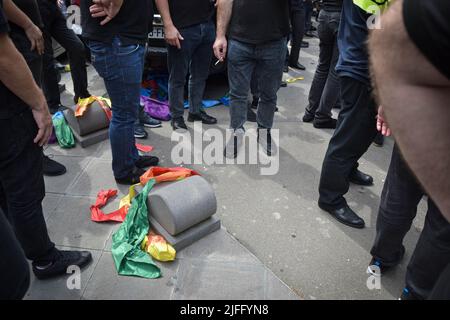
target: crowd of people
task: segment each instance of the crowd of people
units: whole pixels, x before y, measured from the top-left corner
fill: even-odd
[[[90,53],[92,64],[104,83],[112,104],[112,117],[109,129],[113,174],[118,184],[136,184],[146,168],[157,165],[158,157],[139,155],[135,141],[148,135],[144,127],[159,127],[162,123],[147,115],[140,104],[140,93],[148,35],[151,30],[155,5],[162,18],[167,44],[169,81],[168,94],[173,130],[187,130],[184,115],[185,88],[187,83],[189,107],[187,122],[199,121],[208,125],[216,124],[218,120],[205,112],[202,102],[211,62],[227,64],[230,98],[230,127],[232,134],[224,149],[224,157],[236,158],[243,142],[246,121],[256,122],[259,146],[271,157],[278,149],[271,133],[277,108],[277,96],[284,72],[291,68],[301,71],[307,69],[300,62],[300,49],[309,45],[303,39],[316,31],[311,21],[314,5],[320,4],[317,32],[320,42],[320,53],[302,121],[320,129],[334,129],[323,162],[319,186],[318,206],[341,223],[353,228],[364,228],[365,222],[347,203],[344,197],[351,183],[366,186],[373,185],[373,178],[359,169],[358,162],[372,143],[382,145],[384,136],[394,135],[396,141],[381,198],[376,230],[368,271],[379,277],[399,264],[405,253],[403,239],[411,227],[420,200],[427,195],[428,205],[424,228],[408,265],[402,300],[450,298],[450,185],[448,177],[450,173],[450,65],[445,57],[450,48],[450,5],[444,0],[276,0],[80,0],[83,36],[79,38],[67,25],[59,0],[0,0],[0,230],[0,275],[1,279],[0,298],[18,299],[24,296],[29,284],[28,260],[32,260],[32,270],[38,279],[60,276],[72,265],[83,267],[93,259],[88,251],[60,251],[49,238],[42,208],[45,191],[43,175],[62,175],[67,169],[42,153],[52,131],[51,113],[65,109],[61,103],[51,38],[58,41],[67,51],[74,85],[74,103],[90,96],[86,68],[86,52]],[[331,117],[334,107],[340,108],[338,119]],[[381,25],[370,23],[375,17]]]

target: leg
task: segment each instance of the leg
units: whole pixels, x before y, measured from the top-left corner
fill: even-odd
[[[433,288],[437,282],[438,278],[450,261],[450,224],[442,215],[439,210],[430,198],[428,201],[428,210],[423,230],[407,269],[406,280],[406,287],[413,291],[417,295],[425,299],[429,297]]]
[[[0,300],[15,300],[22,299],[26,293],[28,289],[30,281],[30,276],[28,264],[21,248],[8,222],[0,208],[0,254],[2,258],[0,262],[0,281],[2,284],[0,287]]]
[[[337,43],[337,35],[339,24],[340,14],[333,13],[331,17],[329,26],[331,34],[331,61],[325,85],[322,92],[318,109],[317,110],[315,116],[318,121],[330,119],[332,115],[331,111],[338,101],[340,94],[339,79],[335,69],[337,62],[339,58],[339,51]]]
[[[303,9],[299,11],[295,11],[291,13],[292,33],[291,51],[289,57],[289,64],[293,65],[298,63],[301,48],[301,44],[303,40],[305,29],[304,31],[305,25],[305,12]]]
[[[52,3],[48,1],[38,1],[39,8],[44,26],[42,30],[44,39],[45,51],[43,55],[42,80],[42,88],[45,94],[49,109],[54,112],[61,104],[60,99],[60,95],[58,81],[58,72],[54,65],[54,55],[51,32],[51,28],[54,20],[54,9]]]
[[[200,26],[195,26],[193,27],[181,29],[180,32],[184,39],[181,43],[181,49],[168,45],[168,58],[169,80],[169,102],[171,114],[173,119],[183,118],[184,112],[184,90],[190,62],[194,48],[201,42],[201,35]]]
[[[73,31],[67,28],[66,20],[59,9],[57,7],[54,11],[54,19],[52,24],[49,28],[49,31],[52,37],[67,51],[71,68],[71,74],[74,87],[74,91],[76,102],[78,102],[78,98],[85,98],[90,96],[87,88],[88,84],[86,66],[85,46],[81,40],[76,35]],[[56,7],[55,3],[51,4]]]
[[[323,164],[319,188],[320,197],[319,202],[320,205],[331,210],[344,207],[346,202],[343,196],[348,192],[349,186],[349,175],[357,166],[358,159],[366,152],[376,135],[375,108],[370,89],[367,85],[363,83],[348,77],[342,77],[341,84],[342,109],[339,116],[337,126],[333,136],[330,141]]]
[[[190,114],[198,114],[203,110],[202,101],[209,72],[212,56],[212,52],[211,48],[214,42],[215,36],[215,27],[212,21],[211,22],[200,25],[201,34],[201,41],[194,51],[191,57],[190,68],[189,91],[189,96]]]
[[[335,33],[329,24],[332,23],[330,14],[322,10],[319,16],[318,34],[320,41],[320,45],[319,62],[314,77],[309,94],[309,103],[306,109],[306,113],[313,115],[315,114],[319,106],[324,88],[331,68],[335,48],[336,39],[336,35]]]
[[[395,146],[392,155],[391,161],[381,197],[380,207],[377,219],[377,231],[375,241],[371,251],[372,256],[386,266],[390,267],[398,264],[404,253],[403,240],[406,234],[409,230],[417,212],[417,206],[423,195],[423,191],[421,187],[407,165],[404,161],[397,146]]]
[[[285,41],[287,40],[285,38],[268,44],[257,47],[257,51],[256,56],[258,60],[257,62],[256,69],[258,73],[258,77],[260,93],[260,99],[257,116],[258,127],[268,129],[272,128],[274,115],[277,102],[277,93],[279,89],[283,71],[283,62],[286,50]]]
[[[450,263],[446,268],[441,274],[430,296],[429,297],[430,300],[450,300]]]
[[[114,38],[112,45],[94,41],[89,41],[89,45],[93,58],[94,66],[101,77],[104,79],[106,88],[111,99],[113,115],[110,126],[109,131],[113,159],[112,164],[114,175],[116,179],[121,179],[130,175],[135,168],[135,163],[138,159],[139,155],[135,145],[134,130],[134,125],[137,119],[140,102],[140,87],[142,79],[144,47],[140,45],[123,46],[118,38]]]
[[[229,40],[228,59],[228,73],[230,89],[230,127],[235,130],[238,129],[243,129],[247,118],[247,99],[250,86],[251,78],[254,72],[256,63],[254,56],[255,51],[253,46],[242,43],[234,40]]]
[[[1,120],[0,127],[1,134],[0,145],[2,152],[0,156],[0,191],[3,195],[2,209],[11,223],[17,237],[27,258],[36,263],[52,261],[56,249],[49,238],[42,210],[42,201],[45,195],[45,190],[42,167],[43,156],[42,149],[32,141],[38,131],[31,112],[26,112],[10,119]]]

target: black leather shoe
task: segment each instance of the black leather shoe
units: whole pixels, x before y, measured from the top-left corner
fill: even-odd
[[[305,113],[302,119],[303,122],[308,123],[312,122],[313,121],[315,116],[307,111],[305,111]]]
[[[328,212],[329,213],[336,219],[340,222],[348,226],[355,228],[361,229],[365,227],[365,223],[363,219],[358,216],[353,210],[346,205],[344,207],[337,209],[331,209],[324,206],[319,203],[319,207],[323,210]]]
[[[204,124],[209,124],[207,125],[215,124],[217,123],[217,119],[213,117],[208,115],[206,112],[202,111],[199,112],[201,113],[195,114],[189,113],[188,120],[189,122],[200,121]]]
[[[62,175],[66,173],[66,167],[63,165],[51,159],[47,156],[44,155],[43,164],[43,174],[47,176],[58,176]]]
[[[115,178],[116,182],[120,184],[128,185],[132,185],[136,184],[140,182],[140,177],[146,172],[143,169],[135,167],[131,173],[127,176],[122,178]]]
[[[158,165],[159,161],[159,160],[157,157],[153,156],[139,156],[139,158],[136,162],[135,165],[137,168],[141,168],[141,169]]]
[[[256,113],[252,110],[253,109],[249,106],[247,110],[247,121],[252,122],[257,122],[257,117]]]
[[[365,186],[369,186],[373,185],[373,179],[371,176],[364,173],[357,169],[350,174],[349,181],[357,185]]]
[[[281,81],[280,87],[284,87],[282,88],[287,87],[287,82],[285,81]]]
[[[331,119],[320,120],[314,119],[313,124],[314,127],[320,129],[334,129],[336,128],[337,120],[333,118],[329,118]]]
[[[187,127],[185,123],[184,118],[180,117],[182,118],[176,118],[171,120],[171,123],[173,130],[184,129],[182,130],[187,130]]]
[[[306,67],[303,65],[297,62],[295,63],[290,63],[289,66],[295,69],[302,70],[306,70]]]

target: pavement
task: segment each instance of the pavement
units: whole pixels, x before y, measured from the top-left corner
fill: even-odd
[[[112,176],[110,147],[108,141],[83,149],[79,146],[68,151],[52,145],[45,152],[68,167],[67,173],[60,177],[46,177],[47,196],[44,201],[45,215],[51,239],[61,248],[84,248],[93,252],[93,263],[81,273],[81,290],[68,290],[66,285],[67,277],[48,281],[33,280],[26,298],[33,299],[284,299],[397,299],[403,287],[406,267],[423,225],[426,205],[421,201],[416,220],[405,240],[406,254],[402,263],[392,272],[381,278],[380,288],[368,289],[369,276],[366,271],[375,234],[376,219],[381,193],[394,142],[388,138],[383,148],[372,146],[360,161],[360,169],[374,177],[375,184],[371,187],[351,186],[346,197],[351,207],[366,220],[366,229],[358,230],[342,225],[317,206],[319,177],[323,159],[332,131],[315,129],[312,125],[301,122],[318,56],[318,39],[306,39],[312,45],[302,51],[300,61],[307,69],[304,73],[291,70],[283,77],[290,78],[301,76],[305,78],[280,89],[274,127],[280,131],[279,172],[272,176],[261,176],[258,165],[191,165],[213,185],[218,203],[217,215],[222,221],[222,229],[179,252],[174,263],[159,263],[163,276],[155,280],[118,276],[110,254],[111,237],[119,225],[110,223],[98,224],[90,221],[89,210],[99,189],[116,188],[121,196],[127,192],[127,188],[116,184]],[[140,142],[154,146],[153,154],[161,158],[160,166],[175,166],[171,160],[171,152],[176,142],[171,141],[172,130],[169,123],[164,123],[163,128],[148,130],[150,138]],[[206,98],[219,98],[227,92],[226,81],[217,76],[208,82]],[[229,122],[229,109],[221,105],[207,111],[219,119],[215,127],[224,132]],[[101,80],[89,66],[90,89],[93,94],[103,95],[106,91]],[[63,94],[63,103],[70,103],[72,87],[69,74],[64,74],[63,79],[68,90]],[[120,196],[105,208],[106,212],[117,207]],[[245,128],[252,128],[255,124],[248,124]]]

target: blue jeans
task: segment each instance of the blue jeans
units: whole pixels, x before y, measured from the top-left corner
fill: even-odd
[[[135,145],[134,130],[134,125],[138,117],[138,111],[140,104],[140,92],[144,63],[144,56],[145,48],[141,45],[137,44],[124,46],[117,36],[112,43],[106,43],[89,40],[88,45],[91,51],[93,64],[98,73],[103,79],[112,104],[112,118],[109,129],[109,134],[113,159],[112,166],[115,178],[120,179],[125,177],[131,173],[139,156],[138,151]]]
[[[247,119],[247,99],[253,73],[257,74],[258,83],[257,87],[260,94],[260,100],[257,112],[257,123],[260,128],[271,128],[273,124],[273,119],[277,101],[277,95],[281,82],[286,51],[286,37],[282,39],[259,45],[249,44],[230,39],[228,53],[228,73],[230,89],[230,112],[231,122],[230,127],[235,130],[243,127]]]
[[[181,44],[181,49],[168,45],[168,52],[169,84],[169,100],[172,117],[177,118],[183,117],[184,113],[184,90],[187,74],[190,73],[188,91],[189,89],[189,99],[190,113],[197,114],[202,110],[202,101],[206,83],[209,73],[212,54],[212,48],[215,38],[215,27],[213,22],[209,22],[200,24],[178,30],[185,40],[180,40]]]

